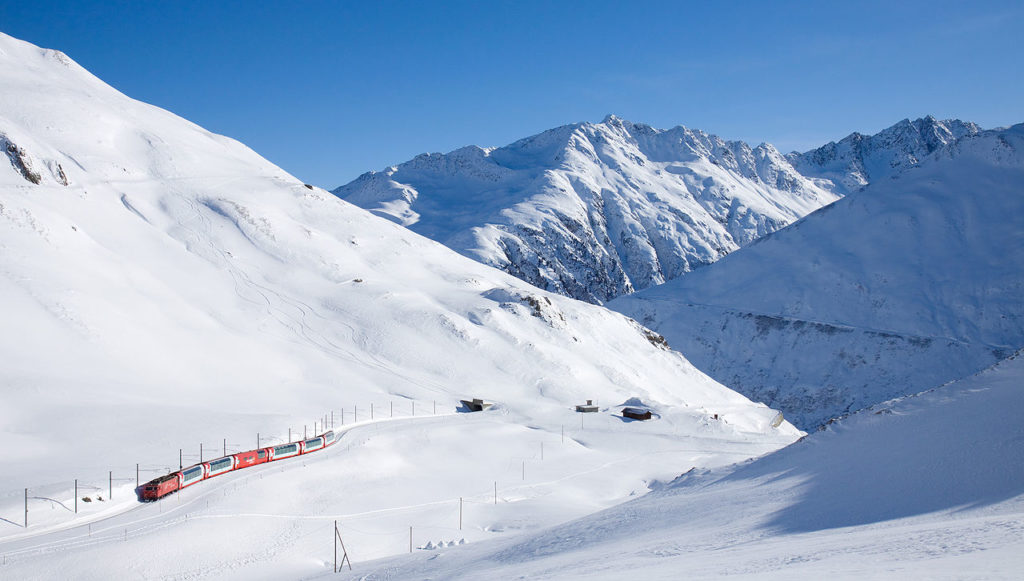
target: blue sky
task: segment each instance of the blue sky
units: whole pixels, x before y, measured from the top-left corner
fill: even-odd
[[[973,120],[986,128],[1024,122],[1024,2],[850,2],[534,2],[530,1],[420,2],[191,2],[37,2],[0,2],[0,31],[41,46],[59,49],[127,95],[163,107],[213,131],[237,138],[302,180],[330,188],[428,151],[448,151],[464,145],[498,146],[568,122],[599,121],[608,113],[665,129],[679,124],[754,143],[769,141],[784,151],[809,149],[853,132],[873,133],[900,120],[929,114]]]

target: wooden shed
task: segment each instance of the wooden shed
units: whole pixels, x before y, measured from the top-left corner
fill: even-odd
[[[577,412],[586,413],[595,413],[599,411],[599,407],[596,405],[594,405],[592,400],[588,399],[585,404],[579,405],[575,408]]]
[[[648,410],[643,410],[635,408],[627,408],[629,407],[623,409],[622,413],[623,417],[639,420],[648,420],[652,418],[652,413]]]

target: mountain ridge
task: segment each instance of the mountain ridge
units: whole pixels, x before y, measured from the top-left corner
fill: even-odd
[[[463,147],[446,154],[425,154],[380,172],[369,172],[333,191],[337,196],[408,227],[462,253],[553,292],[597,303],[669,280],[714,260],[838,198],[794,171],[787,159],[768,143],[754,147],[681,126],[664,131],[609,115],[600,123],[576,123],[551,129],[498,148]]]
[[[798,171],[810,177],[826,180],[831,184],[833,191],[845,195],[864,187],[872,181],[890,177],[917,166],[925,157],[941,152],[948,153],[955,142],[964,137],[979,135],[982,130],[976,124],[955,119],[939,120],[930,115],[912,121],[907,118],[873,135],[866,135],[855,132],[837,142],[832,142],[803,153],[792,153],[786,156]]]

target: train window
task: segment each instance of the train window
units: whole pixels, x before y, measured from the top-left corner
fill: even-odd
[[[258,453],[258,457],[259,459],[263,459],[266,457],[266,453],[264,450],[260,450]]]
[[[275,455],[283,455],[293,453],[297,450],[297,444],[287,444],[289,445],[275,446],[274,451]]]
[[[227,457],[220,459],[210,463],[211,470],[220,470],[231,465],[231,459]]]
[[[322,443],[321,442],[320,438],[316,438],[305,441],[305,445],[308,447],[314,447],[318,446]]]
[[[196,466],[182,472],[183,478],[186,480],[190,480],[197,477],[201,476],[202,472],[202,468],[200,466]]]

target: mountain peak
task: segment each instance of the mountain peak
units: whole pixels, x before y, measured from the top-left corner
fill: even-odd
[[[408,161],[382,180],[358,180],[334,190],[336,195],[373,212],[386,216],[465,254],[543,288],[596,304],[671,279],[708,263],[837,199],[796,172],[787,160],[766,143],[755,150],[742,141],[729,142],[708,133],[679,126],[665,131],[610,114],[600,123],[580,123],[558,127],[493,150],[471,147]]]
[[[622,125],[624,120],[614,114],[607,114],[601,123],[608,125]]]

